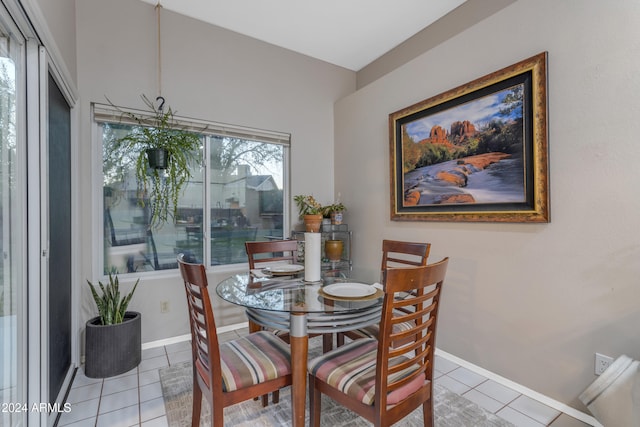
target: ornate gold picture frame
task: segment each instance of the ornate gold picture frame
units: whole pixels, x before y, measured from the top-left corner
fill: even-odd
[[[396,112],[389,114],[391,187],[391,219],[401,221],[534,222],[549,222],[549,196],[547,126],[547,52],[537,55]]]

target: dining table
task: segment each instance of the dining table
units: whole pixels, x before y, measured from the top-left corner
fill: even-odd
[[[327,335],[362,328],[379,322],[384,294],[379,284],[360,281],[349,276],[349,272],[331,270],[321,271],[321,281],[309,282],[304,280],[303,267],[290,264],[279,273],[278,267],[233,275],[221,281],[216,287],[216,292],[219,297],[228,302],[245,308],[249,321],[269,329],[289,332],[292,378],[291,393],[292,405],[292,426],[304,426],[306,398],[308,345],[310,335]]]

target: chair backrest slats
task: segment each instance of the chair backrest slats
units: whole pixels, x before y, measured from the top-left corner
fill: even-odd
[[[393,263],[398,263],[407,265],[412,266],[420,266],[422,265],[420,261],[413,261],[397,258],[391,257],[387,257],[387,262],[388,264]]]
[[[400,355],[404,355],[414,351],[420,351],[421,347],[422,349],[426,343],[427,345],[432,335],[428,334],[423,336],[416,340],[414,334],[414,339],[408,343],[407,342],[406,338],[400,342],[406,343],[404,345],[398,346],[393,346],[389,351],[389,357],[395,357]]]
[[[298,260],[297,256],[298,240],[273,240],[271,241],[261,241],[245,242],[245,247],[248,259],[250,269],[256,268],[256,264],[270,263],[282,261],[288,261],[294,264]]]
[[[394,300],[394,308],[399,308],[407,306],[414,305],[428,301],[435,297],[439,291],[437,289],[429,290],[425,289],[423,294],[415,298],[410,299],[402,298],[398,298]]]
[[[386,270],[385,294],[380,328],[376,378],[376,405],[385,406],[387,394],[421,377],[426,381],[433,381],[433,363],[438,310],[441,290],[448,263],[448,257],[439,262],[425,266],[402,268],[391,268]],[[400,323],[406,324],[404,328],[393,328]]]
[[[383,240],[382,248],[383,252],[381,268],[382,271],[390,267],[399,266],[424,266],[426,264],[430,249],[430,244],[424,243],[407,242],[391,240]]]
[[[220,376],[220,359],[219,346],[214,316],[209,294],[206,273],[204,265],[184,262],[184,255],[180,254],[178,258],[179,267],[184,282],[188,306],[192,340],[193,364],[208,387],[222,387]]]
[[[381,273],[380,280],[383,285],[386,281],[386,273],[387,269],[395,267],[403,267],[426,266],[431,244],[427,243],[408,242],[392,240],[383,240],[382,247]]]
[[[407,338],[415,336],[418,334],[421,334],[421,336],[426,336],[428,337],[431,331],[431,327],[433,322],[433,316],[426,321],[422,322],[415,328],[399,331],[391,335],[391,341],[406,341]],[[426,330],[426,333],[421,333]]]
[[[411,382],[417,377],[421,375],[424,376],[426,368],[422,367],[418,370],[414,371],[409,375],[404,376],[400,379],[394,382],[389,382],[387,388],[387,392],[391,392],[402,387]],[[391,374],[396,372],[390,372]]]

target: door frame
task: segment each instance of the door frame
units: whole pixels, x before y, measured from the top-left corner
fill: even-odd
[[[36,0],[2,0],[9,14],[26,40],[25,47],[25,83],[22,108],[29,120],[22,120],[21,131],[26,138],[26,201],[28,208],[25,215],[26,261],[25,308],[27,329],[22,336],[27,336],[22,349],[26,355],[26,401],[31,404],[52,402],[62,403],[76,368],[80,365],[80,348],[79,311],[80,291],[78,287],[80,266],[72,261],[71,272],[72,281],[71,308],[71,363],[62,388],[58,396],[49,396],[49,364],[47,324],[48,312],[48,256],[49,252],[48,201],[48,123],[48,75],[52,76],[70,107],[71,165],[78,165],[78,153],[79,115],[77,106],[78,94],[76,87]],[[71,260],[79,260],[79,170],[71,166]],[[59,414],[55,413],[29,411],[25,420],[28,425],[41,426],[53,426]]]

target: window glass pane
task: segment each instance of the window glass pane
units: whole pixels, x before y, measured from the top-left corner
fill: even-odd
[[[175,253],[185,253],[185,259],[191,262],[204,263],[204,252],[203,254],[204,243],[202,229],[204,222],[204,199],[205,191],[203,187],[205,181],[204,176],[205,171],[201,164],[194,164],[191,170],[192,177],[185,186],[185,190],[179,200],[175,225],[172,227],[175,238]],[[170,239],[168,235],[164,237],[169,243]],[[174,261],[177,256],[173,255]]]
[[[209,161],[205,166],[199,159],[191,164],[191,178],[179,198],[175,217],[158,227],[149,228],[149,206],[140,204],[135,171],[137,154],[119,150],[115,142],[133,130],[134,126],[128,124],[101,122],[103,152],[104,272],[132,273],[177,268],[176,255],[184,252],[190,261],[214,265],[247,263],[244,241],[283,238],[283,200],[284,154],[287,146],[279,143],[269,143],[236,137],[204,135]],[[203,229],[204,224],[210,224],[208,231]]]
[[[130,126],[106,124],[103,127],[103,207],[104,229],[104,273],[114,272],[121,273],[140,271],[147,268],[146,258],[148,253],[145,211],[137,202],[137,187],[135,177],[135,158],[129,153],[120,151],[114,148],[116,140],[124,136],[131,130]]]
[[[284,149],[282,145],[265,143],[238,138],[220,137],[211,137],[210,142],[211,188],[211,261],[212,265],[241,263],[247,261],[244,241],[281,239],[283,235],[283,191]]]
[[[0,394],[2,402],[19,402],[22,395],[20,376],[21,369],[18,357],[18,349],[21,345],[22,338],[18,331],[25,328],[21,325],[26,319],[26,314],[20,311],[24,280],[22,272],[24,245],[21,235],[25,227],[20,219],[26,215],[19,198],[20,184],[17,180],[18,171],[24,170],[18,162],[18,146],[16,122],[16,50],[20,45],[0,34],[0,234],[0,248],[2,255],[0,259],[0,348]],[[19,425],[23,414],[1,411],[0,416],[0,425],[12,426]]]
[[[103,162],[104,272],[129,273],[177,268],[176,255],[181,252],[188,252],[193,255],[193,261],[203,262],[202,239],[193,240],[191,230],[202,222],[203,200],[202,183],[202,169],[198,160],[191,167],[192,178],[179,200],[177,215],[158,227],[149,227],[150,213],[150,205],[147,199],[140,199],[135,173],[137,152],[117,150],[115,141],[132,131],[133,126],[118,124],[103,124]],[[201,190],[191,191],[195,187]]]

